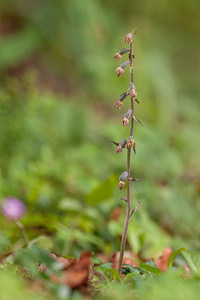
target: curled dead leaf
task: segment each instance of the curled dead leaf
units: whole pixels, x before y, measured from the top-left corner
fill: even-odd
[[[172,249],[170,248],[165,248],[163,251],[162,257],[161,255],[156,261],[156,264],[160,271],[165,272],[168,268],[168,261],[170,256],[172,252]]]
[[[75,260],[68,265],[63,271],[61,276],[54,275],[56,274],[51,275],[51,280],[56,283],[64,284],[68,286],[73,289],[78,289],[80,288],[84,285],[88,285],[89,274],[91,269],[92,264],[91,257],[91,253],[89,252],[83,252],[81,255],[80,259]]]

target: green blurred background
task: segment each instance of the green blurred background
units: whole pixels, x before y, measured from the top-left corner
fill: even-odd
[[[128,89],[129,81],[129,70],[119,79],[114,72],[118,64],[113,59],[113,54],[124,46],[124,35],[136,27],[138,31],[134,39],[134,79],[140,104],[136,104],[136,117],[141,120],[145,127],[135,124],[134,135],[137,146],[137,155],[132,158],[132,175],[140,179],[140,183],[133,184],[133,207],[140,201],[142,205],[130,224],[127,248],[145,258],[158,256],[166,245],[173,248],[184,247],[198,250],[200,246],[200,225],[199,221],[200,207],[200,150],[199,83],[200,57],[199,22],[200,0],[155,0],[151,1],[69,0],[1,0],[0,7],[0,199],[9,196],[14,196],[23,200],[28,206],[28,212],[22,221],[26,228],[31,239],[59,255],[78,256],[81,251],[87,249],[95,253],[102,252],[108,255],[119,249],[124,217],[124,203],[119,199],[126,193],[118,191],[118,176],[126,167],[126,153],[115,154],[116,147],[109,140],[119,141],[128,137],[128,128],[121,127],[123,114],[129,107],[128,99],[120,111],[116,110],[113,104],[120,94]],[[17,226],[0,217],[0,252],[2,257],[19,248],[25,243]]]

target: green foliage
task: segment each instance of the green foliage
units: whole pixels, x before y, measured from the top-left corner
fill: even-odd
[[[87,203],[91,205],[96,205],[99,203],[108,199],[113,195],[113,191],[117,181],[116,177],[112,176],[112,177],[105,181],[91,192],[91,193],[87,195],[86,200]]]

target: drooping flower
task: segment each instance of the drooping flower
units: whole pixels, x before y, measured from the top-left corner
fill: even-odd
[[[131,89],[130,92],[130,94],[131,98],[135,99],[137,97],[137,93],[135,89]]]
[[[7,219],[15,221],[19,220],[25,213],[26,211],[26,207],[24,203],[20,200],[16,198],[5,198],[2,203],[2,213]]]
[[[123,181],[119,181],[119,189],[122,190],[125,184],[125,182]]]
[[[117,99],[114,104],[114,106],[118,109],[120,109],[123,104],[123,102],[118,99]]]
[[[122,55],[118,52],[116,53],[115,54],[113,58],[116,60],[114,61],[117,61],[122,58]]]
[[[124,72],[123,68],[119,67],[117,67],[116,71],[115,69],[115,73],[116,73],[118,77],[122,75]]]
[[[123,151],[123,147],[120,145],[119,145],[116,150],[116,153],[121,153]]]
[[[122,121],[123,126],[127,126],[129,122],[128,118],[124,117]]]

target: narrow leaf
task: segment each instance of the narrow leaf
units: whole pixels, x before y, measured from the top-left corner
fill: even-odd
[[[116,142],[112,140],[110,141],[117,146],[119,146],[119,143]]]
[[[122,49],[118,52],[122,55],[130,51],[130,49],[128,48],[124,48]]]
[[[137,120],[135,116],[134,115],[134,120],[139,124],[142,126],[144,126],[138,119]]]
[[[121,94],[118,99],[122,102],[129,94],[130,93],[125,92]]]
[[[137,98],[133,99],[139,104],[140,104],[139,100]]]
[[[135,207],[132,211],[130,215],[129,220],[129,222],[134,213],[138,210],[141,205],[141,202],[139,202],[139,205]]]
[[[176,256],[180,254],[182,251],[186,251],[186,252],[188,251],[184,248],[179,248],[181,249],[174,250],[169,258],[168,263],[168,269],[171,268],[172,265]]]
[[[123,197],[120,199],[124,201],[127,202],[127,198],[126,197]]]
[[[120,66],[122,69],[123,69],[130,64],[130,61],[125,61],[121,63]]]
[[[188,265],[191,269],[193,272],[197,273],[197,269],[194,263],[194,260],[192,258],[192,253],[187,251],[187,252],[182,253],[182,254],[186,261]]]

